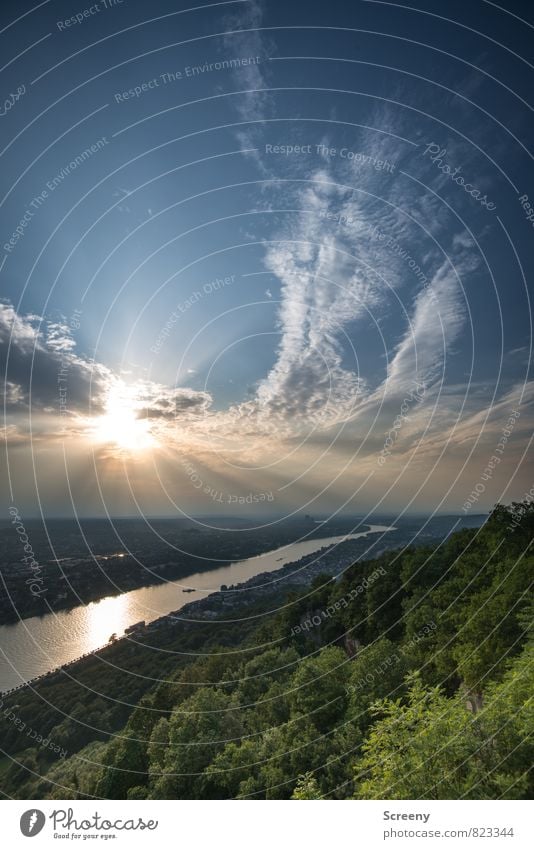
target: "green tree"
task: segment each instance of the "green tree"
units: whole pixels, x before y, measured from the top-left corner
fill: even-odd
[[[407,705],[401,699],[377,701],[372,710],[379,719],[373,726],[363,747],[363,759],[357,764],[358,797],[370,799],[457,799],[467,793],[474,782],[472,759],[477,742],[471,726],[476,721],[458,698],[449,701],[437,688],[425,689],[417,675],[410,688]]]
[[[299,777],[291,798],[294,800],[314,800],[322,798],[317,781],[313,774],[308,772],[304,775]]]
[[[153,785],[152,798],[178,798],[191,799],[212,797],[213,787],[204,771],[217,755],[230,742],[240,739],[243,732],[243,728],[238,709],[238,704],[229,696],[211,687],[202,688],[193,696],[183,702],[177,710],[173,711],[169,721],[168,736],[168,748],[166,749],[162,774]]]
[[[501,683],[495,682],[487,689],[484,708],[475,714],[471,713],[460,695],[448,699],[438,688],[424,688],[418,675],[413,677],[407,702],[383,700],[375,704],[374,709],[377,718],[363,747],[363,756],[357,765],[357,798],[380,799],[457,799],[528,798],[533,789],[529,774],[534,755],[532,732],[534,724],[534,707],[532,695],[534,682],[534,648],[528,645],[510,667]]]
[[[348,697],[346,689],[348,674],[348,659],[343,650],[337,647],[328,647],[320,651],[317,655],[307,658],[301,662],[293,677],[291,699],[294,715],[308,716],[319,731],[329,731],[344,713]]]

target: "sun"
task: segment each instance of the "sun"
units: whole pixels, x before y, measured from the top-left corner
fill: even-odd
[[[112,445],[128,453],[140,453],[156,446],[156,440],[151,432],[149,420],[141,416],[142,404],[135,387],[129,386],[121,381],[117,381],[109,390],[105,405],[105,413],[92,421],[90,428],[91,440],[96,443]]]

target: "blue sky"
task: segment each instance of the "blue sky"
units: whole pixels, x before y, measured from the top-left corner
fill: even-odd
[[[250,512],[406,510],[460,510],[477,487],[471,510],[522,497],[533,483],[525,457],[532,431],[531,330],[532,226],[524,198],[534,199],[532,158],[528,151],[532,69],[527,60],[532,29],[527,4],[458,3],[405,6],[379,2],[285,4],[277,1],[201,4],[193,10],[162,2],[109,4],[47,3],[34,9],[7,2],[1,10],[4,44],[1,189],[2,221],[0,340],[7,387],[5,413],[7,496],[27,511],[52,515],[229,513],[238,497]]]

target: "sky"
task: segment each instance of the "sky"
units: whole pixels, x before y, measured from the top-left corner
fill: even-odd
[[[14,505],[26,516],[138,516],[251,515],[261,522],[305,512],[320,516],[351,513],[478,512],[525,497],[534,483],[528,454],[532,432],[531,301],[534,172],[528,132],[532,124],[532,10],[527,2],[435,2],[416,0],[412,6],[374,0],[285,3],[274,0],[187,4],[104,0],[91,4],[48,1],[35,4],[3,2],[0,17],[2,48],[0,130],[2,233],[0,256],[0,361],[5,384],[2,437],[2,511]]]

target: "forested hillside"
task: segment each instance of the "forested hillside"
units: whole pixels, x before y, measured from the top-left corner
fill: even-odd
[[[85,739],[76,754],[53,761],[28,749],[20,759],[32,764],[33,774],[11,764],[4,775],[5,791],[20,798],[211,798],[307,799],[312,798],[529,798],[534,789],[529,769],[534,759],[533,644],[531,640],[534,507],[527,502],[506,508],[498,505],[482,529],[457,532],[437,547],[387,552],[377,559],[355,564],[338,581],[318,578],[308,593],[285,601],[275,615],[263,616],[243,609],[243,622],[227,623],[227,638],[174,659],[166,657],[159,673],[155,654],[150,674],[164,680],[147,688],[120,733]]]

